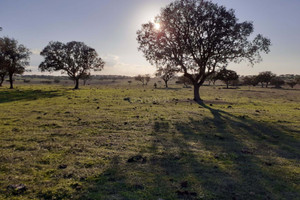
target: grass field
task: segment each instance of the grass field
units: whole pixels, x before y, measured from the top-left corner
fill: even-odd
[[[300,199],[300,90],[251,88],[245,87],[238,89],[224,89],[217,87],[201,87],[201,93],[204,103],[200,105],[192,101],[192,90],[188,88],[155,89],[149,87],[123,85],[119,85],[83,87],[79,90],[58,86],[18,86],[13,91],[0,87],[0,199],[130,199],[161,200],[182,199]]]

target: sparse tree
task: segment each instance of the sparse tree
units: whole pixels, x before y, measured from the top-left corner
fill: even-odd
[[[266,88],[267,88],[272,78],[276,77],[277,76],[270,71],[266,71],[264,72],[260,72],[258,76],[257,77],[257,81],[260,82],[262,87],[264,86],[264,82],[266,84]]]
[[[128,82],[129,86],[132,82],[130,79]]]
[[[158,66],[171,66],[176,70],[183,72],[184,76],[190,79],[194,87],[194,101],[201,101],[199,91],[200,87],[208,77],[220,67],[227,66],[229,62],[238,62],[246,60],[253,64],[261,61],[260,52],[269,52],[270,40],[259,34],[255,37],[253,41],[249,41],[248,38],[253,31],[253,24],[250,22],[238,22],[233,9],[228,10],[224,7],[206,0],[176,0],[161,10],[161,13],[154,19],[156,23],[150,22],[143,24],[141,29],[137,33],[137,40],[139,44],[139,50],[143,52],[147,60],[152,64]],[[155,23],[161,24],[159,30]]]
[[[275,77],[273,77],[270,82],[270,84],[275,86],[277,88],[281,88],[281,86],[285,84],[285,81],[281,78],[277,76]]]
[[[226,85],[227,90],[229,87],[229,85],[231,81],[235,81],[238,80],[239,77],[236,72],[232,70],[227,70],[226,68],[222,68],[224,69],[220,70],[216,76],[216,79],[223,81]]]
[[[9,78],[10,85],[10,89],[13,89],[13,76],[17,74],[22,74],[25,72],[25,68],[28,64],[29,66],[30,53],[31,55],[30,50],[23,45],[22,44],[18,44],[17,40],[6,37],[2,38],[0,38],[0,61],[2,66],[0,70],[4,75],[5,71]]]
[[[135,77],[134,78],[135,80],[140,82],[144,85],[147,85],[150,80],[151,79],[149,74],[145,74],[147,75],[138,75]]]
[[[297,84],[296,80],[291,80],[285,83],[288,85],[292,88],[294,88],[295,84],[296,86]]]
[[[134,77],[135,80],[141,82],[144,86],[145,84],[145,80],[144,76],[140,75],[138,75]]]
[[[184,88],[185,86],[187,89],[188,85],[192,85],[193,84],[191,80],[188,78],[184,76],[180,76],[179,78],[178,76],[178,81],[176,82],[184,84]]]
[[[216,75],[218,74],[215,72],[213,73],[206,78],[208,79],[205,79],[209,82],[209,86],[210,85],[212,81],[214,86],[215,84],[215,83],[217,80]]]
[[[168,88],[168,81],[172,79],[175,75],[176,73],[172,67],[168,65],[169,66],[163,67],[158,68],[156,75],[157,76],[161,78],[165,83],[165,87]]]
[[[66,73],[75,83],[75,89],[79,89],[79,80],[85,77],[90,75],[90,70],[98,71],[102,70],[105,64],[103,60],[97,54],[96,50],[86,45],[82,42],[73,41],[65,44],[60,42],[50,42],[43,50],[40,54],[46,59],[39,65],[39,69],[43,72],[44,71],[62,71],[62,73]]]

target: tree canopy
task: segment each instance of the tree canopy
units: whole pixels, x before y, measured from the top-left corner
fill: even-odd
[[[18,44],[17,40],[6,37],[2,37],[4,38],[0,38],[0,66],[1,64],[0,71],[2,75],[3,76],[8,75],[9,77],[10,84],[10,88],[13,89],[13,75],[18,74],[23,74],[25,71],[26,66],[29,65],[30,55],[30,50],[23,45],[22,44]],[[5,77],[1,78],[2,82],[4,78]]]
[[[266,71],[264,72],[260,72],[257,76],[257,81],[260,82],[262,87],[263,87],[265,82],[266,86],[267,88],[270,82],[271,82],[272,78],[276,77],[276,74],[275,74],[270,71]]]
[[[229,83],[232,81],[238,80],[239,77],[236,72],[232,70],[228,70],[225,68],[224,68],[218,72],[215,78],[222,81],[227,84],[226,85],[227,89],[229,88]]]
[[[79,79],[86,78],[90,75],[90,70],[98,71],[102,70],[105,64],[103,60],[97,54],[96,50],[86,45],[82,42],[73,41],[65,44],[60,42],[50,42],[43,50],[40,54],[46,59],[38,66],[41,71],[62,71],[62,73],[66,73],[71,79],[75,81],[75,89],[79,89]]]
[[[162,67],[158,68],[156,75],[157,76],[161,78],[165,83],[165,87],[168,88],[168,81],[172,79],[175,75],[177,71],[176,71],[169,65],[165,67]]]
[[[143,52],[147,60],[152,64],[159,66],[171,66],[176,70],[183,72],[184,76],[190,79],[194,86],[194,100],[200,101],[199,87],[203,84],[207,77],[213,73],[219,68],[226,66],[231,62],[240,62],[244,60],[248,61],[252,64],[261,61],[260,52],[269,53],[270,40],[259,34],[251,41],[247,38],[253,33],[253,25],[251,21],[239,22],[235,14],[234,10],[230,9],[229,10],[224,7],[206,0],[176,0],[161,10],[161,13],[154,19],[156,23],[150,22],[143,24],[141,29],[137,31],[137,40],[139,44],[139,50]],[[161,24],[159,30],[155,23]]]

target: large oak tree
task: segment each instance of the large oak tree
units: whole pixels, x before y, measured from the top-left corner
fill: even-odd
[[[13,76],[16,74],[23,74],[25,71],[25,67],[30,64],[29,63],[30,55],[31,54],[30,50],[23,45],[22,44],[18,44],[17,40],[6,37],[2,37],[4,38],[0,38],[0,65],[1,80],[3,83],[4,76],[7,74],[9,78],[10,85],[10,89],[13,89]]]
[[[71,79],[75,81],[75,89],[79,89],[79,80],[82,79],[87,78],[87,76],[90,76],[90,70],[98,71],[102,70],[105,64],[103,60],[97,54],[96,50],[86,45],[82,42],[73,41],[65,44],[60,42],[50,42],[43,50],[40,54],[46,59],[38,66],[41,71],[62,71],[62,73],[66,73]]]
[[[180,70],[186,77],[190,79],[194,87],[194,100],[201,101],[200,96],[199,89],[206,79],[219,68],[226,66],[231,62],[240,62],[244,60],[248,61],[253,64],[261,60],[260,52],[269,52],[270,40],[259,34],[251,41],[247,38],[253,33],[253,24],[250,22],[239,22],[235,14],[234,10],[230,9],[229,10],[224,7],[206,0],[177,0],[162,9],[160,14],[155,19],[155,23],[151,22],[142,25],[141,29],[137,31],[137,40],[139,44],[139,50],[143,52],[147,60],[152,64],[158,66],[171,66],[176,70]],[[159,22],[160,26],[154,24]]]

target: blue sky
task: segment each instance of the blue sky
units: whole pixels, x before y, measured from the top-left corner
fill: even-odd
[[[33,74],[39,74],[37,67],[42,60],[38,53],[51,41],[59,41],[63,42],[76,41],[81,41],[96,49],[98,53],[107,63],[103,70],[99,74],[135,75],[140,74],[153,74],[155,71],[155,67],[151,66],[137,49],[136,32],[142,24],[152,20],[159,13],[161,8],[168,4],[172,0],[0,0],[0,26],[4,28],[0,33],[0,37],[5,36],[13,37],[32,50],[31,63],[29,68],[31,69]],[[261,33],[272,40],[271,52],[267,55],[263,55],[264,61],[252,67],[246,63],[234,64],[230,64],[229,68],[235,70],[241,75],[256,74],[259,72],[268,70],[278,74],[300,74],[300,28],[299,24],[300,14],[300,0],[214,0],[212,1],[236,10],[237,17],[242,21],[253,21],[256,34]]]

